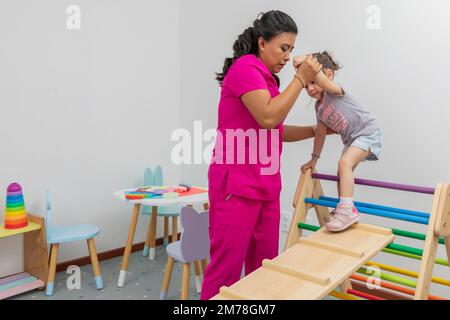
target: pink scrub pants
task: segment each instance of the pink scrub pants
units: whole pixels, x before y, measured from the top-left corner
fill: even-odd
[[[210,262],[205,271],[201,294],[201,300],[209,299],[218,294],[221,286],[230,286],[240,279],[244,262],[246,275],[261,267],[263,259],[272,259],[278,255],[279,239],[280,205],[279,199],[267,201],[242,197],[225,193],[224,187],[218,189],[210,188],[209,192],[210,210],[209,208],[210,220],[209,230],[210,238]]]

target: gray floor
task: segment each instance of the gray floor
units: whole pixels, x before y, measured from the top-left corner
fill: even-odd
[[[156,249],[156,256],[155,260],[151,261],[147,257],[143,257],[141,251],[132,253],[129,261],[127,279],[123,288],[118,288],[117,283],[122,257],[106,260],[100,262],[104,285],[104,289],[98,291],[95,286],[95,282],[92,277],[92,269],[91,265],[81,266],[81,290],[75,289],[69,290],[66,285],[67,279],[72,275],[65,272],[56,273],[54,295],[50,297],[46,296],[44,291],[35,290],[24,294],[13,297],[10,299],[27,300],[93,300],[97,299],[102,300],[150,300],[159,299],[161,284],[167,260],[166,250],[161,246]],[[169,300],[179,299],[181,286],[181,263],[175,262],[168,295]],[[190,290],[190,300],[197,300],[201,297],[195,291],[195,282],[193,265],[191,265]]]

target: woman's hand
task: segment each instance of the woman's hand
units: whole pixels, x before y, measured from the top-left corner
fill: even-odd
[[[293,65],[296,70],[302,62],[303,64],[304,60],[308,57],[305,55],[298,55],[300,56],[295,56],[293,60]]]
[[[317,159],[311,159],[310,161],[303,165],[302,164],[301,170],[303,174],[304,172],[305,174],[306,170],[311,169],[311,171],[314,171],[315,168],[317,163]]]
[[[296,72],[298,76],[302,79],[304,84],[307,84],[315,80],[315,78],[316,74],[322,70],[322,66],[315,57],[314,57],[310,55],[304,59],[298,67]]]

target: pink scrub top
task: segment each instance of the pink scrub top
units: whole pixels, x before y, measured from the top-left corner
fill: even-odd
[[[264,130],[253,117],[241,99],[242,94],[256,90],[268,90],[272,98],[276,97],[280,92],[275,79],[264,63],[253,54],[248,54],[237,59],[228,70],[221,87],[221,95],[218,110],[218,120],[217,137],[208,174],[209,182],[209,188],[217,189],[224,184],[225,192],[231,194],[254,199],[267,200],[278,200],[281,190],[281,178],[279,168],[282,149],[282,138],[283,122],[279,123],[273,130]],[[243,159],[243,153],[238,151],[244,145],[242,141],[245,141],[245,159]],[[245,132],[248,138],[241,139],[236,136]],[[230,128],[234,134],[228,134]]]

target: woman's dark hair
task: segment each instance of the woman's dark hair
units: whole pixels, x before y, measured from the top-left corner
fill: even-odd
[[[232,64],[240,57],[247,54],[253,54],[258,55],[258,38],[262,36],[264,40],[268,41],[280,34],[284,32],[298,33],[298,29],[296,24],[292,18],[284,12],[276,10],[272,10],[265,13],[260,13],[258,18],[254,21],[252,26],[245,29],[243,33],[239,35],[237,40],[233,43],[233,57],[225,59],[223,69],[221,73],[216,73],[216,80],[222,85],[223,80]],[[279,79],[274,73],[273,75],[277,82],[279,87]]]
[[[342,67],[338,62],[334,60],[330,54],[326,51],[322,51],[324,52],[318,52],[313,54],[313,56],[317,58],[318,62],[323,65],[322,69],[330,69],[334,72],[342,68]]]

